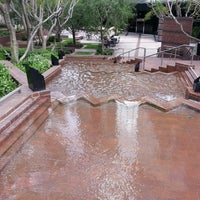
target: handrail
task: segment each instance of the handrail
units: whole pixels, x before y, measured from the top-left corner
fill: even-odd
[[[122,53],[120,55],[123,54],[124,54],[124,48],[118,48],[113,50],[116,50],[114,51],[121,50],[122,50]],[[117,57],[116,55],[115,57]],[[118,56],[119,56],[119,55],[118,55]]]
[[[146,58],[149,57],[162,53],[176,49],[183,47],[190,47],[195,48],[193,46],[187,45],[183,44],[185,45],[182,45],[170,48],[170,49],[165,50],[149,55],[147,55]]]
[[[171,54],[175,56],[174,58],[175,60],[177,56],[177,52],[176,50],[180,49],[184,47],[190,47],[188,48],[192,49],[191,56],[191,66],[193,62],[194,52],[195,47],[190,45],[182,44],[184,45],[180,45],[175,47],[168,48],[170,49],[163,50],[159,52],[148,55],[146,55],[147,48],[142,47],[138,47],[134,49],[132,49],[130,50],[114,56],[116,57],[123,56],[123,60],[124,59],[124,55],[128,54],[128,61],[130,58],[130,53],[134,51],[137,51],[139,49],[143,49],[144,51],[144,53],[142,57],[143,57],[142,62],[143,60],[143,70],[145,69],[146,59],[146,58],[151,57],[157,55],[157,56],[161,54],[161,65],[162,67],[164,57],[164,53],[166,53],[170,51],[175,50],[175,53],[176,54]]]
[[[131,54],[129,53],[137,50],[140,49],[146,50],[146,48],[142,47],[138,47],[134,49],[132,49],[130,50],[122,53],[117,56],[121,56],[127,54]]]
[[[191,66],[193,62],[194,52],[195,47],[190,45],[182,44],[184,45],[181,45],[174,47],[164,50],[161,51],[150,55],[145,56],[145,58],[143,60],[144,64],[143,62],[143,68],[145,68],[145,64],[146,58],[161,54],[161,65],[162,67],[164,57],[164,53],[174,50],[180,49],[184,47],[190,47],[188,48],[192,49],[191,58]],[[176,59],[177,55],[175,50],[175,54],[171,54],[176,56],[173,58]]]
[[[117,55],[115,57],[123,56],[124,59],[124,55],[127,54],[128,54],[128,61],[130,58],[130,53],[134,51],[137,51],[139,49],[143,49],[144,50],[143,59],[146,57],[146,48],[142,47],[138,47],[134,49],[132,49],[130,50]]]

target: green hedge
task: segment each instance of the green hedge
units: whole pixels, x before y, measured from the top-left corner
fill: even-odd
[[[27,57],[21,62],[17,64],[17,68],[18,67],[23,71],[25,72],[25,69],[24,64],[26,63],[30,65],[30,67],[32,67],[36,69],[41,73],[43,73],[48,70],[51,66],[51,54],[54,53],[52,54],[56,55],[56,52],[52,52],[48,50],[35,50],[31,52],[30,51]]]
[[[17,84],[12,78],[9,73],[8,69],[2,64],[0,64],[0,78],[1,76],[0,81],[0,98],[1,98],[6,95],[12,91],[17,88],[18,85]]]

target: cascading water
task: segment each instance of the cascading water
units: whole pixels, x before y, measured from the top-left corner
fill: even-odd
[[[78,65],[72,64],[63,68],[61,75],[56,78],[48,85],[48,89],[52,91],[58,91],[62,92],[66,96],[78,95],[84,93],[91,95],[97,98],[104,97],[112,95],[116,95],[130,100],[146,96],[162,101],[170,101],[180,97],[185,97],[185,90],[179,78],[174,74],[154,73],[134,73],[130,67],[121,69],[121,71],[116,71],[107,65],[108,69],[105,72],[105,68],[99,67],[94,68],[86,65]]]

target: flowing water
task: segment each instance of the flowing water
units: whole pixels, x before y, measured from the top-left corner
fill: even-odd
[[[154,73],[134,73],[132,68],[126,66],[116,70],[114,66],[108,67],[110,66],[88,66],[84,64],[71,64],[62,69],[61,75],[52,81],[48,88],[53,91],[61,91],[65,96],[78,95],[84,93],[91,95],[97,98],[113,95],[118,95],[127,99],[133,99],[145,96],[147,96],[161,100],[169,101],[180,97],[184,97],[185,91],[183,84],[177,76],[177,74]]]
[[[199,113],[186,107],[182,106],[168,112],[163,112],[149,105],[141,105],[137,102],[128,101],[121,103],[117,101],[103,104],[99,106],[94,106],[82,100],[78,100],[67,104],[60,104],[53,110],[49,109],[49,116],[31,138],[0,173],[0,199],[13,200],[87,200],[132,200],[199,199],[200,195],[199,189],[200,181],[200,162],[199,149],[200,138],[199,134],[200,126],[200,118]],[[129,99],[147,95],[162,101],[169,101],[184,95],[184,90],[179,79],[174,75],[154,74],[154,75],[134,73],[129,69],[117,71],[111,69],[107,71],[95,68],[92,69],[86,66],[71,66],[63,69],[62,74],[54,80],[48,87],[52,90],[60,91],[67,96],[85,92],[97,97],[116,94]]]

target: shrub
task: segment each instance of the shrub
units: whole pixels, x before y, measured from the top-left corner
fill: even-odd
[[[99,45],[97,49],[97,53],[95,54],[100,55],[112,55],[113,54],[113,50],[111,49],[104,49],[102,52],[102,48],[100,44]]]
[[[113,54],[113,50],[109,49],[104,49],[103,53],[101,54],[104,55],[112,55]]]
[[[60,39],[54,36],[50,36],[48,39],[47,43],[53,43],[56,39],[56,42],[61,42],[58,40]]]
[[[8,69],[2,64],[0,64],[0,78],[1,76],[0,83],[0,98],[1,98],[9,93],[15,89],[16,89],[17,85],[17,84],[12,78],[9,73]]]
[[[0,60],[6,60],[6,56],[5,53],[1,47],[0,52]]]
[[[79,55],[92,55],[94,53],[92,52],[77,52],[74,54]]]
[[[21,38],[22,41],[27,41],[27,35],[22,35]]]
[[[5,32],[0,32],[0,37],[5,37],[9,36],[9,32],[7,31],[3,31]]]
[[[73,44],[73,38],[66,38],[62,40],[62,43],[65,47],[65,45]]]
[[[31,67],[35,68],[36,69],[41,73],[43,73],[49,69],[50,67],[49,59],[48,59],[43,56],[39,54],[32,54],[28,56],[28,57],[18,64],[17,65],[21,70],[25,72],[25,69],[24,64],[26,63]]]
[[[11,51],[10,48],[6,47],[2,47],[0,50],[0,60],[10,60]]]
[[[200,30],[198,26],[194,26],[192,32],[192,36],[195,37],[200,38]]]
[[[74,50],[72,49],[67,49],[65,50],[64,48],[64,53],[66,54],[70,54],[74,52]]]

